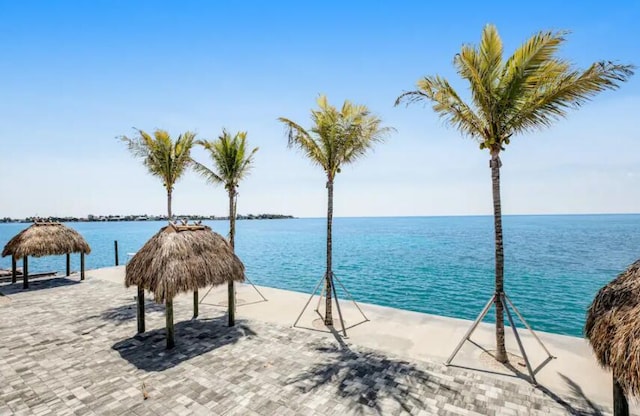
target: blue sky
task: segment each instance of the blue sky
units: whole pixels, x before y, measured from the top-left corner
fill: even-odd
[[[452,59],[463,43],[477,43],[485,23],[496,23],[508,54],[535,31],[566,28],[572,32],[561,54],[582,67],[601,59],[640,64],[639,1],[616,2],[613,8],[594,1],[481,2],[369,1],[342,2],[74,1],[0,1],[0,216],[116,214],[165,213],[165,193],[159,181],[148,174],[114,137],[132,133],[133,126],[149,131],[160,127],[176,135],[187,130],[196,130],[201,138],[215,138],[224,127],[232,131],[247,130],[249,143],[260,147],[253,172],[240,187],[239,213],[282,213],[305,217],[323,216],[327,208],[323,172],[287,147],[282,126],[275,120],[282,115],[309,127],[309,111],[319,93],[327,94],[331,103],[339,104],[345,99],[365,104],[397,131],[367,158],[344,170],[336,180],[335,213],[340,216],[446,215],[487,214],[492,213],[488,154],[439,120],[428,106],[392,107],[396,97],[426,74],[446,75],[457,89],[466,89],[453,70]],[[636,120],[640,106],[640,80],[637,75],[615,92],[605,92],[552,128],[515,138],[502,157],[503,210],[505,214],[640,212],[640,132]],[[227,207],[225,190],[209,186],[194,174],[189,174],[175,187],[174,212],[225,215]],[[204,162],[206,157],[197,149],[193,156]]]

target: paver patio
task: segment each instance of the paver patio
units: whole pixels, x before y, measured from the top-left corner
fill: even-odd
[[[22,291],[20,284],[0,284],[0,289],[9,299],[0,303],[0,415],[346,415],[350,414],[483,415],[606,414],[586,399],[561,397],[543,388],[536,388],[526,383],[498,379],[484,373],[467,371],[424,361],[411,362],[395,356],[356,346],[312,332],[258,321],[239,320],[235,328],[227,328],[224,309],[201,304],[199,319],[191,320],[192,306],[186,297],[175,302],[176,349],[165,351],[163,306],[147,303],[147,333],[136,338],[135,300],[120,284],[92,278],[89,272],[88,280],[79,284],[77,277],[35,280],[28,291]]]

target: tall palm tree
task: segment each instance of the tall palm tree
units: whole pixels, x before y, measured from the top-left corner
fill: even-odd
[[[366,155],[373,145],[383,140],[393,129],[388,127],[381,127],[381,119],[372,114],[366,106],[353,104],[346,100],[340,110],[329,104],[326,97],[322,95],[316,100],[320,109],[310,111],[313,125],[308,131],[291,120],[282,117],[278,119],[285,125],[289,148],[298,148],[313,164],[320,166],[325,171],[328,196],[327,219],[327,247],[325,281],[326,301],[324,325],[333,326],[331,297],[333,282],[332,259],[332,231],[334,182],[336,174],[340,172],[342,164],[351,164]]]
[[[229,220],[230,224],[229,239],[231,247],[234,248],[237,199],[239,182],[249,173],[253,159],[254,154],[258,151],[257,147],[249,151],[246,142],[247,132],[238,132],[233,136],[224,129],[222,134],[214,141],[199,140],[195,143],[207,150],[213,163],[213,170],[200,163],[194,161],[193,167],[195,171],[199,173],[209,182],[213,184],[223,184],[229,196]],[[229,281],[228,289],[229,326],[233,326],[235,322],[235,296],[234,281]]]
[[[156,129],[151,135],[139,129],[135,129],[139,135],[132,138],[120,135],[119,139],[125,143],[134,157],[141,158],[149,173],[160,178],[167,193],[167,206],[168,220],[172,219],[172,194],[176,183],[191,163],[190,153],[193,146],[196,134],[188,131],[182,134],[174,142],[167,131]]]
[[[502,41],[494,25],[486,25],[483,31],[480,46],[464,45],[453,61],[459,75],[469,83],[471,102],[465,102],[444,77],[428,76],[417,82],[417,90],[403,93],[396,101],[396,105],[402,102],[410,103],[426,101],[432,103],[433,110],[459,131],[477,141],[481,149],[486,149],[490,152],[495,234],[495,292],[497,360],[502,363],[507,361],[504,337],[503,303],[501,299],[504,292],[504,261],[500,190],[500,154],[516,135],[550,126],[556,120],[566,116],[567,110],[578,108],[596,94],[604,90],[616,88],[633,74],[633,66],[615,64],[608,61],[596,62],[584,70],[575,69],[570,62],[557,56],[558,49],[565,41],[566,32],[538,32],[524,43],[504,62]]]

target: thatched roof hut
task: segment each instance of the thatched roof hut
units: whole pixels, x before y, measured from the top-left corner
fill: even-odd
[[[617,388],[630,395],[640,396],[640,260],[637,260],[626,270],[605,286],[598,292],[587,312],[587,318],[585,328],[585,334],[595,353],[598,361],[603,367],[612,371],[614,380],[614,397]]]
[[[231,280],[241,282],[245,280],[244,266],[227,241],[208,226],[200,225],[177,226],[171,223],[164,227],[143,246],[128,263],[126,268],[125,287],[137,286],[154,293],[155,300],[159,303],[172,298],[180,292],[189,292],[210,286],[223,284]]]
[[[167,340],[167,348],[174,347],[173,304],[173,297],[181,292],[194,292],[194,317],[198,316],[198,289],[236,281],[245,281],[245,268],[228,241],[205,225],[178,225],[171,222],[148,241],[133,257],[126,266],[125,287],[136,285],[138,289],[137,303],[138,333],[145,332],[144,315],[144,289],[154,293],[155,302],[165,302]]]
[[[83,237],[76,231],[58,222],[36,222],[29,227],[25,229],[12,238],[5,246],[2,252],[2,257],[11,255],[16,258],[21,258],[26,256],[39,257],[53,255],[61,255],[71,253],[80,253],[89,254],[91,251],[90,247]]]
[[[11,256],[12,260],[12,283],[16,283],[16,259],[23,258],[23,288],[27,289],[29,285],[28,278],[28,257],[40,257],[52,255],[61,255],[66,254],[66,275],[70,276],[70,253],[81,253],[81,280],[84,280],[84,256],[91,252],[90,246],[78,232],[58,222],[42,222],[38,221],[16,235],[6,244],[2,252],[2,257]]]

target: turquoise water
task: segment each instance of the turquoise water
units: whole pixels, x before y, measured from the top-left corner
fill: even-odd
[[[494,281],[493,236],[492,216],[464,217],[336,218],[334,226],[334,258],[335,272],[357,300],[397,308],[473,320],[492,294]],[[508,216],[504,218],[505,262],[506,291],[535,329],[576,336],[581,335],[586,309],[598,289],[640,256],[640,215],[579,215],[573,216]],[[237,253],[246,264],[248,277],[256,284],[310,293],[323,274],[325,261],[325,219],[295,219],[241,221],[237,223]],[[121,264],[125,261],[127,252],[134,252],[165,223],[159,222],[115,222],[111,223],[69,223],[86,238],[93,250],[87,258],[87,269],[114,265],[113,240],[119,240]],[[65,270],[64,255],[30,260],[30,271]],[[29,224],[0,224],[0,246]],[[225,221],[210,221],[209,226],[225,236],[229,227]],[[10,259],[2,258],[0,268],[10,268]],[[73,259],[72,269],[80,268],[77,254]]]

